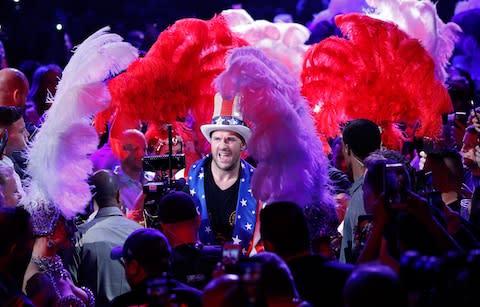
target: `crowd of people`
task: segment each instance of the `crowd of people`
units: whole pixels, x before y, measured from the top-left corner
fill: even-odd
[[[279,154],[306,151],[282,137],[298,134],[298,139],[312,141],[312,130],[322,127],[315,115],[330,102],[306,104],[310,94],[288,83],[297,76],[274,59],[242,41],[224,42],[226,63],[211,79],[202,79],[202,97],[208,97],[210,122],[194,122],[200,116],[193,107],[167,123],[121,115],[129,108],[117,101],[120,92],[130,100],[130,83],[138,83],[136,68],[142,67],[152,79],[157,75],[147,65],[161,48],[139,53],[129,43],[123,46],[137,62],[108,64],[121,71],[116,77],[108,67],[109,85],[99,73],[63,68],[55,64],[39,65],[32,74],[8,66],[0,69],[0,306],[309,306],[477,306],[480,300],[476,287],[480,285],[480,119],[478,71],[469,70],[465,60],[465,37],[454,50],[442,89],[449,95],[450,111],[438,115],[440,131],[421,135],[422,120],[394,122],[400,147],[386,141],[385,118],[378,116],[353,117],[344,111],[337,137],[315,132],[310,148],[317,179],[309,177],[309,170],[299,168],[296,159],[311,157]],[[66,158],[58,154],[56,145],[77,147],[91,135],[78,122],[66,128],[67,134],[46,134],[57,120],[50,108],[71,108],[57,96],[65,94],[65,83],[76,78],[89,81],[69,88],[78,106],[78,117],[83,117],[99,141],[94,150],[65,150]],[[81,107],[87,96],[100,99],[105,92],[115,108],[103,128],[100,113],[90,114],[91,107]],[[292,107],[293,112],[256,114],[255,101],[264,99],[266,106],[272,94],[287,97],[278,108]],[[96,40],[115,41],[114,35],[99,31],[79,46],[71,61],[87,60],[83,46]],[[81,173],[75,164],[89,171],[81,183],[89,186],[88,200],[78,211],[73,203],[83,199],[77,178]],[[195,42],[197,33],[188,32],[187,24],[178,23],[158,39],[178,40],[176,28],[189,33],[189,42]],[[265,64],[276,81],[255,87],[256,78],[268,79],[261,69],[242,66],[247,55],[249,65]],[[279,129],[273,116],[284,113],[285,128],[292,122],[297,130],[267,134],[262,129]],[[192,44],[190,57],[222,48]],[[56,161],[38,159],[38,138],[48,143],[41,152],[57,157]],[[184,89],[186,100],[200,97],[188,85],[181,83]],[[72,187],[65,197],[50,187],[55,185]],[[146,88],[141,98],[162,101]],[[37,179],[43,171],[56,177]],[[102,49],[98,53],[119,56],[120,49],[110,54]],[[268,157],[275,157],[275,166],[267,164]],[[215,16],[211,24],[222,23]],[[383,93],[393,99],[396,93]],[[252,70],[257,74],[247,80]],[[59,205],[59,200],[73,201]],[[168,112],[178,110],[169,105]],[[74,121],[75,115],[64,122]]]

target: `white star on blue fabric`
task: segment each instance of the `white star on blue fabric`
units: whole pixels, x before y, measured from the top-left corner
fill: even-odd
[[[189,190],[191,191],[190,192],[191,196],[194,196],[196,193],[195,189],[193,188]]]
[[[192,180],[192,176],[189,176],[189,180]]]
[[[242,207],[246,207],[247,205],[247,200],[243,198],[242,198],[240,202]]]
[[[202,195],[201,198],[204,199],[205,199],[205,195]]]
[[[250,172],[253,173],[253,168],[250,168]]]
[[[204,177],[204,173],[202,172],[200,173],[199,173],[198,177],[199,179],[203,179]]]
[[[252,214],[255,214],[256,213],[255,210],[252,210]]]
[[[206,226],[208,227],[205,227],[205,231],[206,233],[210,233],[212,231],[210,226]]]
[[[241,215],[239,215],[238,214],[237,219],[241,219]]]
[[[235,244],[239,245],[242,241],[238,236],[237,234],[235,237],[232,237],[233,243],[234,244]]]
[[[247,222],[245,225],[245,229],[247,230],[251,230],[252,228],[252,224],[251,224]]]
[[[244,247],[242,250],[243,255],[246,255],[247,253],[247,251]]]
[[[238,124],[238,120],[234,118],[232,118],[228,120],[228,123],[231,125],[236,125]]]
[[[241,182],[245,182],[245,178],[241,178]]]
[[[248,189],[248,193],[249,192],[252,197],[253,195],[252,190],[250,189]]]
[[[220,117],[214,122],[218,125],[223,125],[224,119]]]
[[[195,164],[191,166],[193,167],[191,168],[196,168],[196,164]]]

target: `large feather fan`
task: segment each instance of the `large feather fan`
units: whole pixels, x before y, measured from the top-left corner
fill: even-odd
[[[396,126],[399,121],[413,126],[419,118],[421,125],[417,135],[435,137],[439,135],[441,124],[441,114],[451,111],[451,103],[446,88],[435,78],[433,60],[418,41],[410,38],[394,24],[374,19],[364,15],[354,13],[336,17],[336,22],[346,38],[332,37],[312,46],[307,52],[302,75],[302,92],[311,104],[319,133],[325,138],[337,136],[339,132],[339,124],[348,120],[358,118],[369,119],[378,124],[383,130],[382,138],[387,147],[399,149],[401,143],[400,132]]]
[[[300,94],[300,86],[298,77],[290,73],[286,67],[277,61],[267,56],[260,50],[250,47],[244,47],[233,50],[227,61],[227,69],[216,80],[216,87],[224,98],[230,99],[237,94],[241,95],[240,108],[244,118],[251,123],[252,135],[247,145],[249,152],[258,163],[252,181],[252,190],[256,199],[269,203],[276,201],[293,201],[303,206],[314,205],[322,209],[322,217],[330,221],[335,219],[334,202],[330,194],[327,170],[328,161],[322,150],[322,145],[315,130],[309,107],[305,100]],[[328,226],[326,220],[323,226]]]
[[[364,0],[329,0],[328,8],[316,14],[315,15],[311,25],[309,26],[311,29],[314,28],[316,24],[320,23],[325,21],[334,23],[332,21],[336,15],[350,13],[359,12],[363,12],[368,6]]]
[[[381,0],[365,0],[373,11],[367,15],[371,17],[397,24],[401,30],[407,33],[411,38],[415,38],[419,40],[435,61],[435,72],[437,79],[443,82],[446,80],[447,74],[445,69],[453,52],[458,35],[461,31],[460,27],[452,22],[445,24],[440,18],[437,13],[435,5],[428,0],[391,0],[387,1]]]
[[[304,43],[309,39],[310,31],[304,26],[297,23],[286,23],[280,22],[274,23],[264,20],[254,20],[244,9],[231,9],[224,10],[221,14],[227,21],[231,30],[238,35],[252,46],[256,47],[264,52],[269,56],[279,61],[288,67],[292,73],[299,75],[302,68],[303,58],[307,47]]]
[[[112,95],[112,105],[106,112],[108,116],[102,115],[104,119],[109,119],[110,115],[114,114],[112,129],[110,134],[112,149],[117,156],[121,155],[118,139],[121,132],[139,120],[161,124],[175,122],[178,116],[183,117],[187,115],[187,111],[191,110],[195,121],[194,130],[200,135],[199,125],[212,121],[214,89],[211,84],[213,80],[225,68],[225,58],[227,51],[233,48],[247,44],[231,32],[222,16],[218,16],[208,21],[197,19],[182,19],[161,33],[156,41],[144,58],[140,58],[129,66],[126,73],[120,75],[112,80],[109,84],[109,88]],[[205,153],[209,150],[206,140],[202,137],[198,140]],[[102,127],[106,123],[97,123]]]
[[[480,8],[480,0],[466,0],[457,2],[455,10],[455,15],[469,10],[476,9]]]
[[[78,47],[64,70],[55,95],[45,121],[32,143],[28,153],[28,163],[27,172],[31,177],[26,204],[41,204],[45,201],[52,202],[57,205],[64,216],[69,218],[83,211],[91,196],[89,186],[86,181],[89,174],[92,170],[92,165],[88,155],[97,149],[98,137],[95,130],[91,125],[91,117],[96,113],[106,108],[110,100],[110,95],[104,80],[124,70],[138,55],[137,50],[129,44],[123,41],[119,35],[108,33],[109,28],[105,27],[90,36]]]

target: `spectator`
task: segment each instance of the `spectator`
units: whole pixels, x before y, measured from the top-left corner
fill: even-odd
[[[22,170],[19,165],[17,165],[16,161],[12,160],[13,154],[27,147],[25,139],[26,135],[22,129],[23,120],[18,109],[14,107],[10,107],[0,106],[0,131],[2,131],[1,135],[0,156],[0,166],[12,169],[16,169],[12,174],[16,183],[16,189],[22,198],[24,193],[20,177],[16,170],[22,172]]]
[[[4,166],[0,166],[0,194],[2,194],[3,200],[3,205],[14,208],[13,207],[17,206],[21,197],[17,189],[17,185],[15,179],[13,175],[14,171],[12,168]]]
[[[29,214],[23,208],[18,207],[14,208],[0,208],[0,306],[33,306],[29,299],[22,293],[22,283],[24,274],[32,253],[33,245],[33,238],[32,227]]]
[[[42,121],[41,119],[46,110],[48,110],[50,106],[49,97],[53,97],[56,93],[56,87],[61,77],[62,70],[58,65],[50,64],[51,65],[40,66],[35,72],[33,76],[33,80],[27,99],[27,107],[25,111],[25,121],[30,124],[36,127],[40,126]],[[33,133],[32,129],[28,132]]]
[[[365,306],[374,307],[407,307],[407,296],[396,273],[390,268],[386,266],[378,264],[369,264],[358,267],[351,275],[347,281],[344,290],[344,294],[345,306],[350,307],[361,307]]]
[[[340,261],[345,262],[355,262],[351,257],[351,253],[356,247],[354,241],[354,232],[358,223],[358,217],[365,214],[363,199],[362,185],[363,185],[365,169],[363,161],[370,153],[380,148],[381,141],[379,127],[374,123],[365,119],[357,119],[348,123],[343,130],[342,136],[343,140],[343,152],[347,168],[354,181],[350,191],[351,198],[345,214],[343,229],[343,235],[340,253]]]
[[[27,79],[24,74],[20,71],[16,69],[12,68],[5,68],[0,70],[0,106],[11,106],[18,107],[24,109],[27,96],[29,88],[29,84]]]
[[[302,209],[297,204],[289,202],[277,202],[268,205],[260,212],[260,230],[263,243],[266,250],[278,254],[287,264],[291,271],[301,297],[316,306],[343,306],[342,301],[342,294],[341,290],[352,269],[351,265],[346,265],[331,261],[320,255],[312,254],[310,247],[309,234],[307,223]]]

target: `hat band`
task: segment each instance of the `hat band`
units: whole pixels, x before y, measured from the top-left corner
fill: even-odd
[[[238,117],[228,116],[216,116],[212,118],[212,124],[221,125],[227,125],[225,126],[234,125],[239,125],[246,126],[243,120],[239,119]]]

